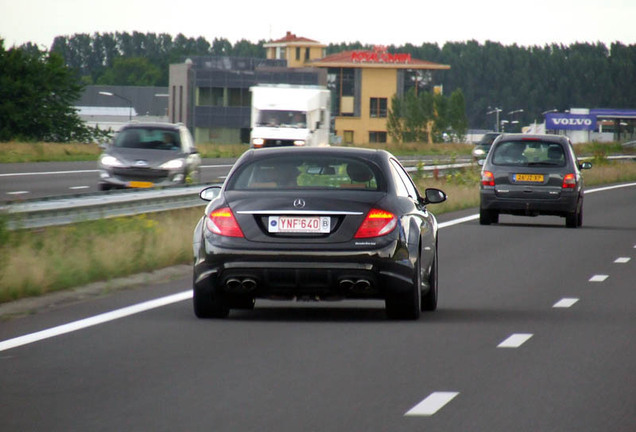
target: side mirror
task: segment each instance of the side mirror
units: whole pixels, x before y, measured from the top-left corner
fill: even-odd
[[[221,186],[216,185],[214,186],[208,187],[202,190],[199,194],[200,198],[205,201],[211,201],[219,195],[221,190]]]
[[[477,162],[478,165],[483,167],[485,163],[485,159],[479,159]]]
[[[591,169],[592,167],[592,163],[590,162],[582,162],[584,163],[579,164],[579,168],[583,170],[586,169]]]
[[[442,190],[434,188],[427,188],[425,191],[425,196],[422,200],[424,205],[429,204],[435,204],[444,202],[447,198],[447,196]]]

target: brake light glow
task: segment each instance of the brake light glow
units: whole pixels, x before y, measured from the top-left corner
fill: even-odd
[[[576,187],[576,177],[574,173],[569,173],[564,176],[562,188],[567,189],[571,189]]]
[[[482,185],[487,186],[495,186],[494,174],[492,172],[488,171],[484,171],[482,172],[481,181]]]
[[[371,209],[362,223],[355,235],[354,238],[366,238],[383,236],[393,231],[397,225],[397,217],[392,213],[378,209]]]
[[[243,233],[229,206],[217,209],[210,213],[209,217],[206,220],[207,229],[212,232],[219,235],[231,237],[244,237]]]

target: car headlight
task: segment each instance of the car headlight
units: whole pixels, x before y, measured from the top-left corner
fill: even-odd
[[[293,142],[294,146],[303,146],[305,145],[305,141],[303,140],[296,140]]]
[[[180,169],[184,166],[185,162],[184,159],[174,159],[164,163],[159,167],[162,169],[175,170]]]
[[[124,164],[116,158],[114,156],[106,155],[107,156],[102,156],[100,159],[100,163],[104,168],[119,167],[124,166]]]
[[[265,144],[265,140],[262,138],[254,138],[252,141],[253,146],[256,147],[261,147]]]

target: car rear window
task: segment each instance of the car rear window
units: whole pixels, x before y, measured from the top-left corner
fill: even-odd
[[[179,132],[175,130],[156,128],[129,128],[121,131],[117,136],[115,140],[115,147],[122,148],[148,149],[157,150],[180,150],[181,146]]]
[[[492,163],[496,165],[537,166],[551,166],[562,167],[566,165],[565,153],[561,144],[553,142],[541,141],[530,141],[521,140],[517,141],[508,141],[500,142],[493,151],[492,159]]]
[[[239,169],[228,181],[227,190],[274,189],[280,190],[291,189],[349,189],[377,191],[382,183],[379,172],[375,165],[365,160],[343,157],[305,156],[307,157],[297,157],[291,158],[287,157],[269,158],[255,161]]]

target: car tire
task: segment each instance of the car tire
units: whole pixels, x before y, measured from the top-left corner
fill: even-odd
[[[566,221],[565,225],[569,228],[576,228],[582,226],[582,205],[580,200],[577,203],[576,209],[574,212],[566,214]]]
[[[98,186],[98,189],[101,191],[107,191],[111,189],[111,185],[102,183],[101,182]]]
[[[385,300],[385,304],[387,316],[391,319],[398,320],[415,320],[419,319],[421,310],[421,261],[419,257],[415,267],[414,283],[411,290],[407,292],[395,293],[389,293]]]
[[[204,288],[197,287],[195,286],[193,290],[193,306],[195,315],[199,318],[226,318],[229,314],[229,308],[223,294],[218,289],[213,286]]]
[[[499,214],[497,211],[493,210],[489,210],[481,209],[480,207],[479,220],[480,225],[489,225],[493,223],[498,223],[499,219]]]
[[[434,259],[429,273],[428,280],[429,289],[427,293],[421,296],[421,311],[434,311],[437,309],[438,293],[438,260],[437,245],[435,249]]]

